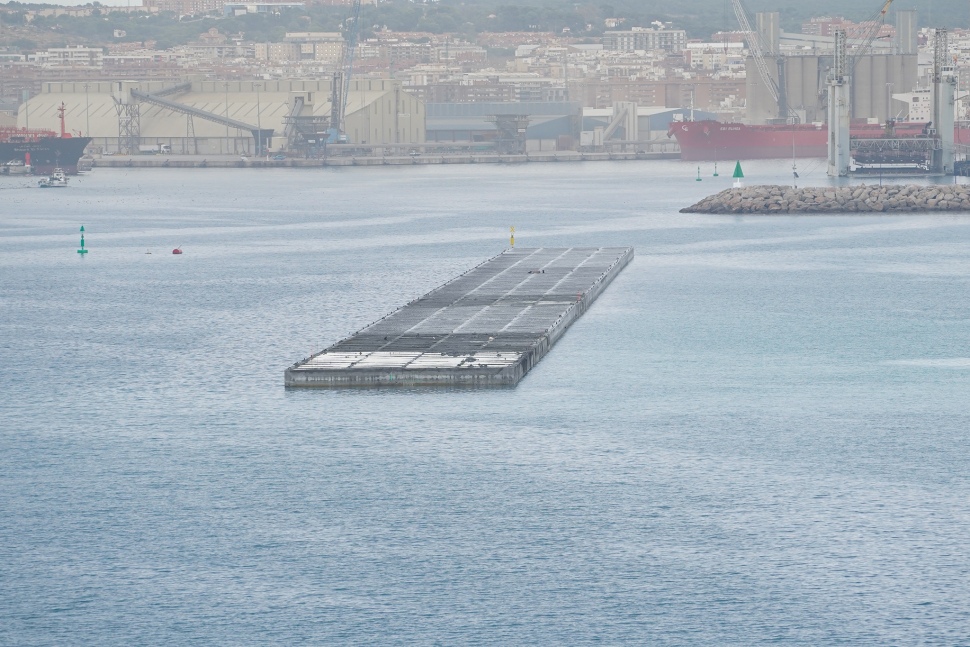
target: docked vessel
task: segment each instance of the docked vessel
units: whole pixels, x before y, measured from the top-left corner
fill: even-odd
[[[750,125],[705,120],[672,122],[668,129],[668,136],[675,138],[681,148],[681,159],[693,161],[712,161],[732,159],[823,158],[827,156],[827,125],[823,123],[786,125]],[[917,122],[898,122],[892,125],[892,136],[898,138],[917,138],[926,135],[929,124]],[[854,139],[879,139],[887,136],[887,127],[879,124],[852,124],[849,136]],[[965,125],[955,126],[954,141],[959,144],[970,144],[970,129]]]
[[[91,140],[89,137],[75,137],[66,131],[64,117],[65,106],[62,104],[58,111],[61,122],[61,133],[44,129],[33,129],[14,127],[0,127],[0,165],[21,165],[31,167],[35,174],[52,174],[57,167],[67,174],[78,174],[78,162]]]
[[[59,168],[55,168],[48,177],[42,178],[39,182],[39,188],[60,188],[68,186],[68,179],[63,169]]]
[[[0,175],[26,175],[31,173],[32,171],[31,167],[27,165],[22,161],[14,160],[1,164],[0,165]]]

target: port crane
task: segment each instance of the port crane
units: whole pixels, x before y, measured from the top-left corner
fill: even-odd
[[[771,74],[768,66],[767,57],[778,54],[771,51],[760,33],[752,28],[747,16],[747,11],[742,0],[732,0],[732,6],[739,24],[748,41],[749,47],[760,77],[772,97],[779,106],[779,114],[788,119],[796,117],[795,113],[787,105],[785,90]],[[863,36],[861,44],[857,46],[852,54],[848,72],[850,74],[860,59],[869,53],[891,5],[894,0],[884,0],[882,7],[869,17],[864,23],[869,23],[869,27]]]
[[[885,17],[891,5],[894,0],[885,0],[880,10],[875,13],[866,20],[863,24],[869,23],[868,31],[866,31],[862,42],[855,50],[852,57],[851,70],[854,70],[855,65],[860,59],[869,53],[880,29],[885,21]]]
[[[955,159],[954,142],[956,78],[955,60],[950,59],[948,33],[945,28],[936,28],[934,35],[933,103],[933,121],[939,145],[933,152],[932,169],[936,172],[945,174],[953,172]]]
[[[343,143],[347,141],[345,120],[351,80],[353,72],[353,65],[359,32],[361,0],[354,0],[350,17],[347,22],[346,41],[339,69],[335,72],[332,85],[330,126],[328,130],[327,143]]]
[[[851,162],[850,125],[850,76],[848,72],[847,43],[847,36],[845,31],[839,27],[834,33],[834,47],[833,66],[829,73],[827,111],[828,134],[827,153],[828,162],[827,173],[828,177],[844,177],[848,175]]]
[[[775,55],[764,41],[762,34],[752,28],[747,16],[747,11],[742,0],[732,0],[732,5],[735,15],[742,30],[746,37],[752,57],[755,62],[759,75],[774,100],[779,106],[779,114],[787,120],[790,119],[797,120],[797,114],[788,107],[785,90],[770,73],[766,57]]]

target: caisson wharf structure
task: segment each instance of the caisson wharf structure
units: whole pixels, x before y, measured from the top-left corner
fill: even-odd
[[[449,386],[514,386],[552,347],[570,325],[582,315],[635,255],[632,247],[618,248],[512,248],[485,262],[321,352],[298,362],[285,370],[285,384],[289,387],[367,387],[397,385]]]

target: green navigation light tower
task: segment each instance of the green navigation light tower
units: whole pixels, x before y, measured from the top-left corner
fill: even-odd
[[[80,228],[81,235],[80,242],[80,249],[77,250],[77,253],[82,255],[82,259],[88,251],[85,247],[84,233],[85,229],[83,225]]]

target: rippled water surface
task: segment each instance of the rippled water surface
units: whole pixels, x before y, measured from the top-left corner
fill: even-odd
[[[95,171],[59,191],[40,191],[21,178],[0,178],[0,645],[267,644],[970,644],[970,431],[970,215],[723,217],[681,215],[676,210],[731,182],[679,162],[631,162],[326,170]],[[514,224],[518,246],[635,246],[637,257],[546,358],[514,390],[285,391],[282,370],[503,249]],[[746,164],[748,182],[786,182],[785,165]],[[75,254],[79,225],[86,226],[88,258]]]

